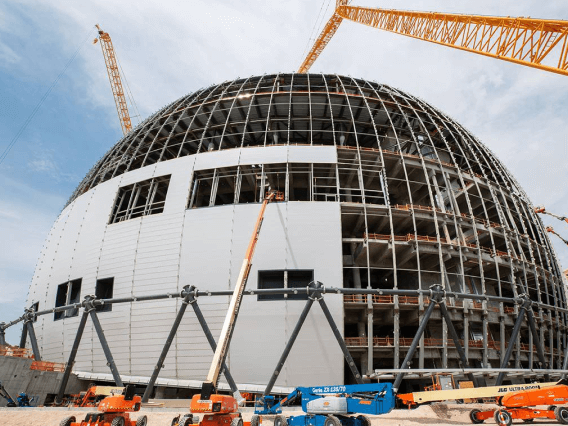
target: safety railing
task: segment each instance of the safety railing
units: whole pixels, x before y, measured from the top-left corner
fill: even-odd
[[[0,356],[4,356],[24,358],[29,358],[33,359],[33,355],[30,349],[7,345],[0,345]]]

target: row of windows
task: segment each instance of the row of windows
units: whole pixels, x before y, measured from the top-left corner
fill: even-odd
[[[56,296],[55,307],[59,307],[79,303],[81,302],[81,292],[82,278],[71,280],[58,285]],[[101,299],[109,299],[113,297],[113,293],[114,277],[109,278],[99,279],[96,281],[95,294],[96,298]],[[59,312],[54,312],[54,320],[77,316],[79,311],[77,308]],[[97,312],[107,312],[112,310],[112,305],[109,304],[95,307]],[[39,307],[39,303],[37,306],[36,311]]]
[[[306,288],[313,279],[313,270],[269,270],[258,272],[258,289],[264,289],[293,288]],[[81,289],[82,279],[78,278],[58,285],[55,304],[55,307],[59,307],[73,304],[81,302]],[[95,296],[99,299],[109,299],[113,297],[114,278],[97,279],[95,290]],[[285,295],[281,294],[273,295],[259,295],[256,300],[307,300],[307,294],[304,292],[300,294]],[[65,318],[73,317],[78,315],[80,309],[76,308],[54,313],[54,320],[59,320]],[[97,312],[105,312],[112,311],[112,304],[106,304],[95,308]],[[39,311],[39,301],[33,305],[35,311]]]
[[[252,203],[261,202],[267,191],[274,190],[283,192],[286,201],[321,201],[362,202],[364,196],[366,204],[386,204],[385,189],[380,165],[366,164],[363,160],[361,166],[350,158],[338,163],[291,163],[257,164],[208,169],[194,172],[189,196],[188,208],[194,208],[232,204]],[[119,188],[110,219],[111,224],[147,215],[162,213],[163,211],[171,175],[166,175],[149,179]]]

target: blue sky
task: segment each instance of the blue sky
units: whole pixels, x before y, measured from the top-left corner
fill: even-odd
[[[242,76],[297,69],[320,11],[325,22],[331,14],[334,1],[301,1],[214,1],[80,1],[6,0],[0,3],[0,152],[5,149],[79,45],[80,52],[0,167],[0,233],[3,237],[3,248],[0,252],[0,321],[8,321],[21,315],[35,266],[48,231],[71,193],[90,168],[122,136],[99,45],[82,42],[96,22],[110,34],[143,118],[183,95],[208,85]],[[496,154],[516,177],[535,205],[542,204],[558,214],[568,215],[568,107],[568,78],[390,34],[345,21],[311,71],[344,74],[387,83],[425,99],[463,124]],[[436,0],[383,0],[379,2],[360,0],[353,4],[389,8],[509,16],[526,16],[568,20],[568,3],[561,1],[480,0],[475,2]],[[568,250],[556,237],[551,237],[564,268],[568,268]],[[544,220],[568,239],[568,227],[555,220]],[[12,327],[7,334],[9,342],[17,343],[20,328]]]

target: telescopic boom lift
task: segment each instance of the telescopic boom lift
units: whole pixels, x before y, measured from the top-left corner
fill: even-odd
[[[564,222],[568,223],[568,217],[564,216],[560,216],[553,213],[547,212],[544,206],[539,206],[534,209],[535,213],[546,214],[555,218],[561,221],[566,221]],[[555,235],[567,245],[568,245],[568,240],[565,239],[558,234],[551,226],[546,226],[546,231]]]
[[[237,280],[220,336],[206,381],[202,385],[201,394],[194,395],[191,401],[190,410],[192,414],[206,414],[200,424],[204,426],[214,426],[223,425],[230,422],[232,426],[242,426],[242,420],[238,408],[237,400],[231,396],[216,394],[219,379],[223,364],[225,360],[242,300],[242,296],[246,286],[252,264],[253,255],[257,243],[267,204],[272,201],[283,201],[284,197],[283,192],[269,191],[266,195],[262,204]],[[185,423],[189,417],[185,417],[183,421]],[[178,422],[179,426],[184,426]]]

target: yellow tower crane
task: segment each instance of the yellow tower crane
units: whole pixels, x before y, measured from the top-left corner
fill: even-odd
[[[99,37],[94,39],[93,44],[100,42],[107,69],[108,75],[116,106],[123,134],[125,135],[132,129],[132,125],[124,92],[116,56],[109,34],[103,31],[97,23],[96,27],[98,31]]]
[[[498,17],[427,12],[403,11],[353,6],[349,6],[350,0],[336,0],[336,7],[333,15],[329,20],[298,70],[299,73],[306,73],[313,64],[337,30],[342,21],[346,19],[376,28],[411,37],[539,69],[568,76],[568,21],[507,17]],[[545,58],[549,58],[550,65],[543,64]]]

